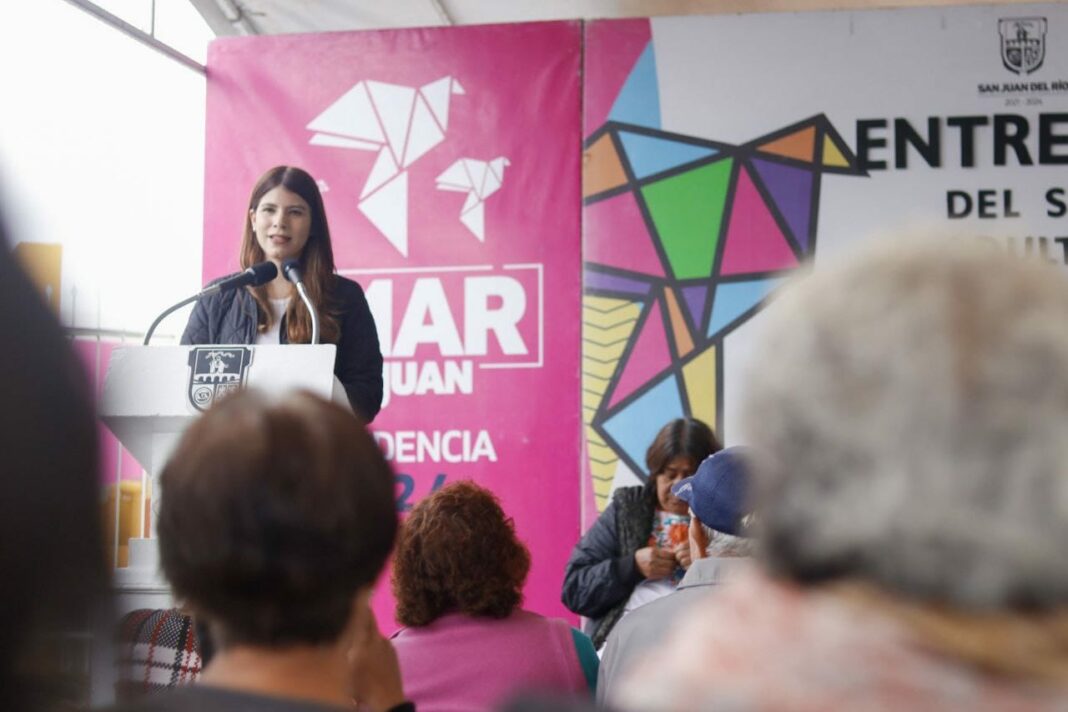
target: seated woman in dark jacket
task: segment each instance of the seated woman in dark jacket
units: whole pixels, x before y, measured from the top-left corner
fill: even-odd
[[[589,630],[594,646],[601,648],[611,629],[627,610],[669,592],[691,562],[685,532],[688,525],[687,506],[671,494],[671,485],[694,473],[701,461],[722,447],[708,426],[697,419],[676,419],[662,428],[647,451],[646,460],[649,476],[645,485],[616,489],[610,504],[574,548],[567,564],[561,600],[573,612],[594,619]],[[673,539],[673,529],[683,535]]]
[[[205,297],[196,304],[180,342],[184,344],[261,344],[310,343],[312,317],[281,270],[283,261],[298,258],[308,295],[320,313],[321,342],[337,344],[334,372],[344,388],[352,408],[369,423],[380,410],[383,392],[382,360],[375,323],[361,286],[336,274],[330,235],[321,195],[315,180],[300,168],[279,165],[261,176],[251,193],[240,251],[240,263],[242,270],[267,259],[279,266],[278,276],[266,285],[232,290]]]

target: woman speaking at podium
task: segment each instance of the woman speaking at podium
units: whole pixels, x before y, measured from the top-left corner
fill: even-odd
[[[369,423],[380,410],[383,392],[382,359],[374,321],[360,285],[336,274],[332,246],[321,194],[314,179],[303,169],[279,165],[264,173],[252,190],[239,253],[242,270],[269,259],[279,268],[277,277],[262,286],[237,288],[206,296],[197,302],[181,339],[181,344],[264,344],[311,343],[312,317],[290,281],[283,275],[282,264],[289,259],[298,259],[306,291],[320,313],[321,342],[337,344],[334,372],[344,388],[352,408]]]

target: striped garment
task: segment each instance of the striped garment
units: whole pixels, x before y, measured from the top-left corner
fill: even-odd
[[[203,666],[200,644],[196,635],[193,619],[175,609],[141,609],[125,614],[118,627],[116,663],[117,670],[116,697],[119,702],[137,698],[146,693],[196,682]]]

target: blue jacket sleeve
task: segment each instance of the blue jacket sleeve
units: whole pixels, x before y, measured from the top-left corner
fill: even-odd
[[[642,577],[631,553],[621,552],[616,530],[615,503],[609,505],[586,534],[580,540],[573,550],[566,565],[562,594],[562,601],[571,611],[590,618],[599,618],[628,597]]]
[[[344,312],[341,319],[335,374],[343,386],[354,409],[369,423],[373,421],[381,407],[383,392],[383,361],[375,323],[362,288],[356,283],[348,281],[351,286],[346,292],[344,302]]]
[[[206,344],[210,343],[209,338],[209,325],[208,312],[203,300],[198,300],[195,304],[180,340],[180,344],[185,345],[193,345]]]

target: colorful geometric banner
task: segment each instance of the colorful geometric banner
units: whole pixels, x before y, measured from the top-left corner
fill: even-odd
[[[704,420],[722,437],[723,425],[725,337],[752,317],[789,273],[816,251],[821,179],[824,174],[865,175],[840,133],[823,114],[805,118],[739,145],[661,130],[654,44],[650,38],[640,50],[634,43],[640,20],[591,24],[587,32],[587,60],[613,49],[611,29],[615,24],[630,52],[629,71],[622,79],[605,121],[591,130],[585,141],[584,179],[585,231],[583,382],[588,465],[599,510],[606,505],[620,462],[632,473],[644,473],[644,453],[659,428],[671,418],[694,417]],[[609,74],[610,63],[601,57],[590,84]]]
[[[584,34],[584,283],[583,400],[589,494],[582,503],[585,524],[604,507],[613,488],[645,481],[644,452],[658,429],[673,417],[692,416],[706,421],[726,444],[744,444],[750,435],[742,406],[751,360],[763,308],[803,262],[815,269],[871,240],[908,237],[979,240],[1009,254],[1068,267],[1068,190],[1063,177],[1068,158],[1068,11],[1063,4],[1012,4],[879,10],[694,16],[588,22]]]

